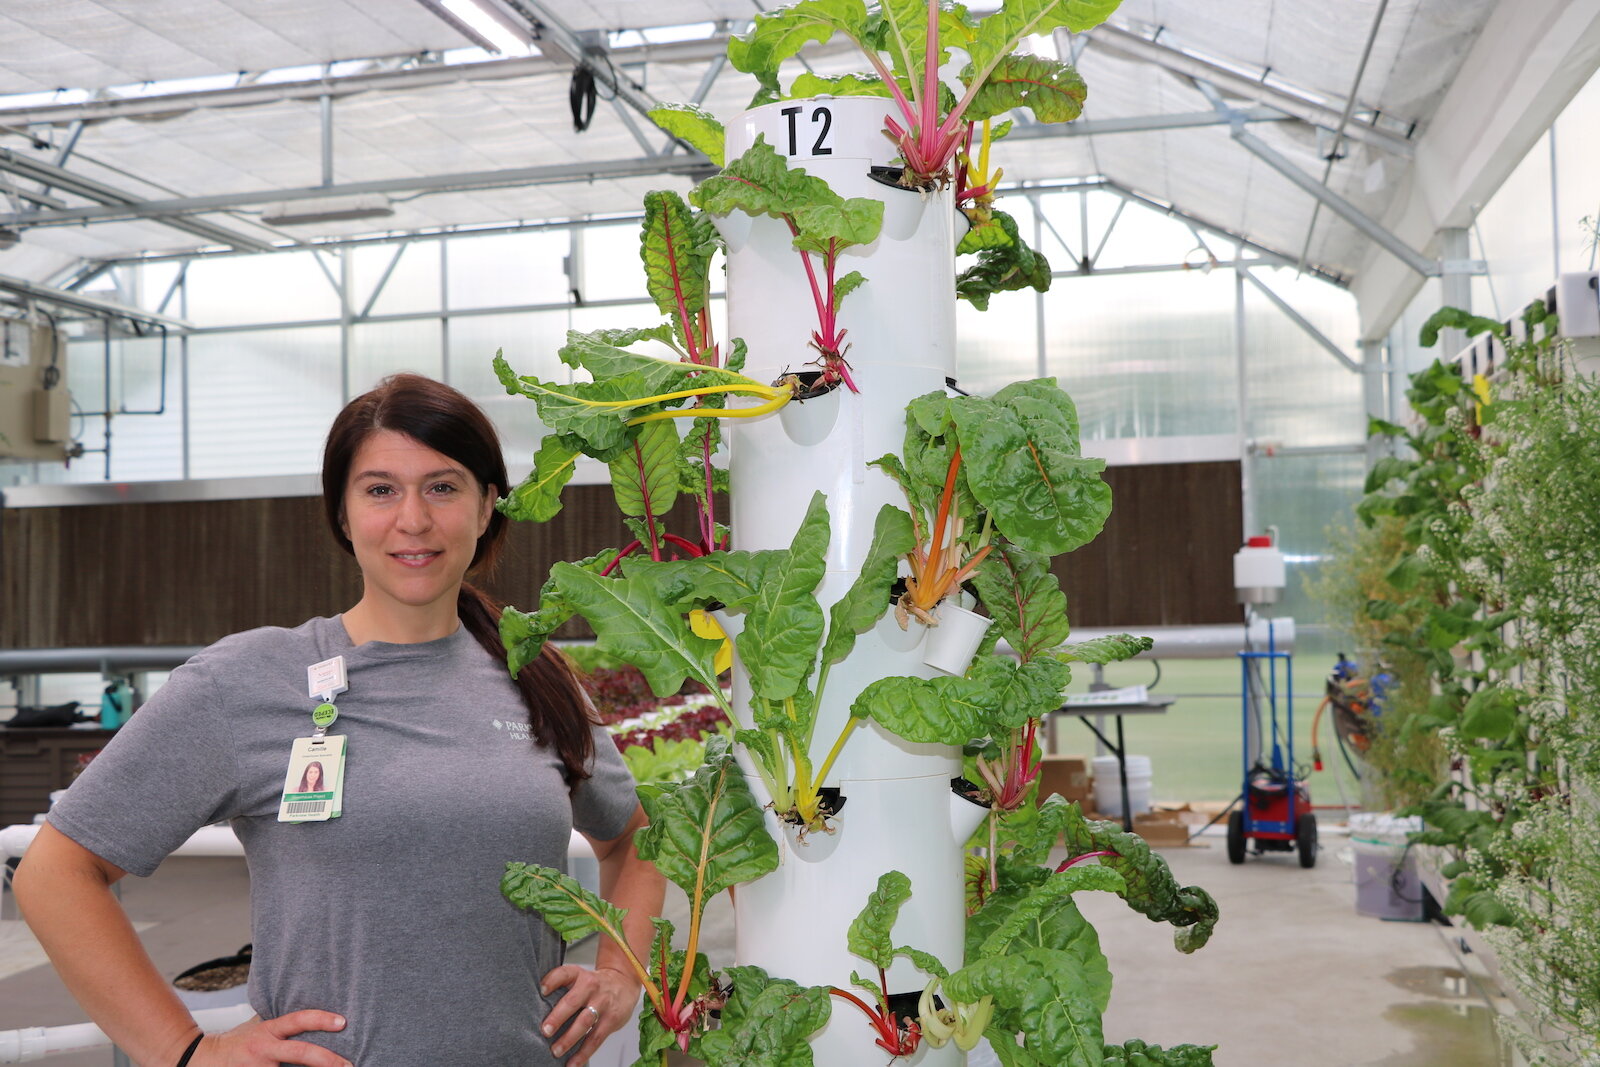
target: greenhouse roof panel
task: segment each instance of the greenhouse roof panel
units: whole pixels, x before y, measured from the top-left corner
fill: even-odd
[[[0,146],[18,160],[55,164],[84,120],[64,166],[115,194],[108,197],[57,185],[47,201],[0,203],[0,213],[22,217],[21,244],[0,251],[0,272],[42,277],[74,259],[257,242],[634,211],[644,188],[687,188],[685,154],[656,155],[666,138],[633,113],[649,151],[637,141],[602,88],[590,127],[575,131],[567,97],[573,68],[548,39],[525,55],[489,56],[418,0],[156,0],[130,5],[103,0],[8,5],[0,18],[0,92]],[[1382,219],[1415,181],[1413,153],[1492,11],[1496,0],[1346,0],[1125,0],[1108,27],[1077,39],[1033,38],[1029,46],[1046,56],[1071,43],[1090,91],[1083,116],[1072,128],[1024,127],[995,151],[1008,181],[1044,183],[1103,178],[1195,219],[1347,279],[1363,268],[1373,242],[1235,140],[1196,74],[1212,78],[1224,107],[1246,113],[1248,133],[1371,217]],[[548,12],[572,32],[602,31],[617,70],[646,98],[682,101],[705,89],[704,107],[729,120],[751,101],[753,80],[728,68],[706,85],[707,67],[722,45],[706,37],[744,28],[753,12],[747,0],[544,0],[528,10]],[[393,214],[379,219],[322,221],[268,230],[259,221],[271,194],[323,185],[322,92],[331,93],[332,191],[383,183]],[[844,42],[806,49],[805,63],[822,75],[859,70],[864,63]],[[43,185],[0,159],[0,174],[25,193]],[[1331,167],[1327,160],[1352,87],[1351,118]],[[196,198],[220,198],[230,212],[199,215]],[[508,180],[457,184],[457,176],[498,173]],[[63,208],[80,216],[36,224]]]

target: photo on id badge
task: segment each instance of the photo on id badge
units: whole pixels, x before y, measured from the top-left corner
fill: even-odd
[[[342,764],[343,737],[335,736],[296,739],[286,773],[280,811],[280,821],[315,821],[337,816]]]

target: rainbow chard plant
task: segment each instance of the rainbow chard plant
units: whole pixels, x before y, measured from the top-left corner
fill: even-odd
[[[896,144],[905,166],[901,182],[916,189],[950,183],[957,154],[968,145],[971,126],[1024,106],[1042,123],[1070,121],[1080,114],[1087,90],[1071,64],[1015,51],[1029,37],[1062,28],[1081,33],[1106,20],[1121,0],[1007,0],[993,13],[976,18],[961,4],[927,0],[892,0],[869,8],[862,0],[803,0],[758,16],[751,31],[730,41],[729,59],[736,69],[753,74],[761,85],[755,104],[780,98],[779,66],[811,42],[826,42],[837,34],[852,40],[869,64],[877,79],[853,78],[852,90],[892,97],[900,117],[887,116],[884,133]],[[959,93],[943,86],[938,75],[954,48],[966,53],[969,62],[959,72]]]
[[[760,136],[752,147],[714,176],[701,183],[690,196],[694,203],[712,215],[724,216],[737,211],[756,217],[769,216],[787,225],[804,268],[818,322],[810,343],[818,354],[823,377],[812,389],[819,392],[841,383],[857,392],[844,357],[847,347],[837,316],[842,300],[865,281],[859,272],[838,273],[840,256],[851,247],[869,244],[876,239],[882,227],[883,203],[868,198],[841,198],[822,180],[790,165]]]
[[[501,884],[502,892],[515,906],[538,912],[568,943],[597,932],[619,946],[642,983],[649,1010],[641,1017],[639,1064],[666,1063],[669,1048],[694,1053],[711,1067],[748,1067],[755,1064],[812,1064],[807,1037],[828,1020],[828,991],[771,978],[757,967],[731,967],[726,983],[715,978],[698,947],[706,904],[720,892],[774,870],[779,862],[777,847],[763,826],[763,815],[729,752],[725,737],[708,742],[706,763],[688,780],[674,785],[641,787],[640,794],[651,824],[635,836],[637,852],[683,889],[690,901],[690,926],[685,950],[670,949],[674,928],[669,920],[654,918],[655,935],[648,960],[638,959],[622,931],[627,912],[601,899],[558,870],[533,864],[509,863]],[[706,1034],[712,1011],[722,1012],[719,1030]]]

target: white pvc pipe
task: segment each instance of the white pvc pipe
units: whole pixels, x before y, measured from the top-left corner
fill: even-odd
[[[87,1051],[110,1047],[113,1043],[98,1026],[91,1023],[82,1023],[61,1026],[0,1031],[0,1064],[25,1063],[64,1053]],[[254,1017],[254,1011],[248,1003],[195,1011],[193,1015],[197,1023],[208,1033],[226,1031]]]

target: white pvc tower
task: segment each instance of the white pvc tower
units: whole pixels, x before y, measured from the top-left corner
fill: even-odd
[[[815,490],[825,493],[831,526],[826,575],[816,594],[826,610],[859,574],[881,505],[908,506],[897,484],[867,461],[902,450],[907,402],[942,386],[954,370],[956,208],[949,188],[926,195],[884,184],[869,176],[869,167],[891,165],[896,150],[882,132],[890,101],[871,97],[818,98],[777,102],[750,110],[727,130],[727,159],[736,159],[761,135],[794,166],[825,180],[842,197],[870,197],[884,203],[883,231],[875,243],[846,251],[838,271],[858,270],[867,281],[843,301],[840,315],[858,395],[842,387],[823,398],[787,405],[779,415],[741,424],[730,432],[730,478],[735,549],[788,548]],[[962,846],[987,811],[951,793],[951,779],[962,772],[958,748],[908,743],[870,723],[857,730],[824,784],[842,789],[845,805],[831,821],[837,832],[797,837],[768,812],[781,857],[779,870],[736,891],[736,960],[809,985],[848,986],[852,969],[875,979],[874,968],[848,951],[845,931],[884,871],[899,870],[910,878],[912,893],[893,931],[896,943],[932,952],[953,970],[961,965],[964,924]],[[736,214],[717,220],[728,248],[728,335],[749,342],[748,375],[769,382],[818,358],[808,342],[817,322],[804,269],[783,221]],[[896,674],[931,678],[939,672],[923,663],[924,627],[902,631],[891,614],[860,638],[851,656],[831,670],[814,734],[813,767],[818,765],[848,719],[851,702],[869,682]],[[835,998],[830,1023],[811,1040],[818,1067],[881,1065],[886,1059],[864,1014]],[[926,977],[899,959],[887,976],[890,994],[921,992]],[[953,1044],[937,1050],[924,1045],[904,1063],[944,1067],[966,1062]],[[735,670],[734,701],[747,726],[749,689],[741,668]]]

